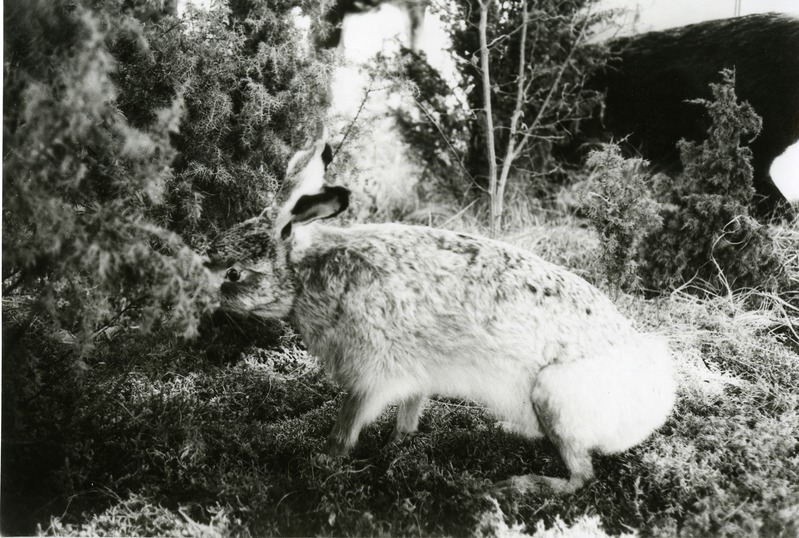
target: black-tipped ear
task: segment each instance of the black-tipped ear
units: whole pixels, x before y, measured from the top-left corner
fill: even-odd
[[[339,214],[348,208],[349,204],[350,190],[341,186],[324,186],[319,193],[311,195],[304,195],[299,198],[291,211],[293,217],[292,221],[296,223],[303,223],[310,222],[314,220],[331,218]]]
[[[326,143],[323,151],[321,156],[324,164],[325,171],[329,165],[332,161],[333,157],[333,153],[332,149],[330,145]]]

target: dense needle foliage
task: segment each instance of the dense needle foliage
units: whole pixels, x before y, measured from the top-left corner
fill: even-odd
[[[87,7],[47,2],[10,3],[6,10],[6,77],[4,107],[3,274],[6,293],[22,287],[37,302],[33,311],[88,339],[116,311],[133,302],[149,311],[147,319],[157,318],[164,303],[173,305],[172,316],[189,333],[195,332],[199,317],[209,302],[202,284],[202,260],[166,228],[155,225],[148,215],[162,203],[175,153],[169,142],[170,134],[178,131],[183,104],[177,95],[155,110],[146,128],[133,127],[117,105],[118,90],[113,80],[115,61],[105,42],[111,18],[100,16]],[[137,34],[140,30],[132,20],[118,20],[119,33]]]
[[[105,360],[134,366],[142,357],[141,343],[150,330],[159,337],[151,341],[169,349],[187,345],[173,341],[180,333],[196,337],[214,300],[203,264],[202,249],[218,230],[260,212],[282,180],[287,160],[322,114],[328,99],[329,56],[308,50],[299,15],[306,15],[312,34],[327,2],[236,1],[209,11],[190,11],[178,19],[173,3],[156,0],[12,0],[4,5],[3,227],[3,531],[17,534],[40,505],[58,504],[93,479],[69,471],[87,431],[72,414],[109,403],[103,396],[87,403],[84,391],[91,389],[84,373]],[[206,342],[195,349],[206,356],[216,354],[220,347]],[[113,359],[98,359],[109,344],[116,351]]]
[[[604,150],[591,152],[586,165],[594,169],[595,177],[590,192],[585,194],[584,206],[591,222],[601,236],[602,246],[599,261],[604,271],[609,286],[616,289],[633,290],[641,283],[637,273],[639,252],[643,242],[651,235],[652,230],[659,230],[663,220],[659,214],[660,205],[653,198],[643,172],[646,162],[641,159],[625,159],[617,145],[609,145]]]
[[[767,227],[751,216],[754,195],[751,151],[747,146],[759,133],[762,122],[750,105],[738,101],[735,92],[735,72],[726,69],[722,74],[722,82],[711,85],[713,100],[696,100],[707,108],[712,123],[706,140],[700,143],[683,140],[678,144],[684,171],[675,183],[667,186],[664,198],[668,204],[664,214],[664,228],[658,234],[658,241],[646,250],[643,272],[650,285],[660,288],[678,285],[695,279],[714,291],[721,292],[731,289],[752,288],[775,291],[784,286],[783,263],[775,252],[775,243]]]
[[[200,259],[186,244],[198,251],[220,229],[261,211],[280,182],[292,147],[303,141],[307,128],[319,118],[327,99],[327,66],[309,55],[295,22],[299,1],[274,8],[265,3],[237,3],[234,10],[191,11],[183,20],[170,16],[145,24],[132,17],[125,2],[34,2],[10,2],[6,10],[4,150],[3,276],[7,286],[26,291],[48,317],[87,339],[120,308],[133,303],[148,323],[160,317],[163,305],[171,305],[172,316],[189,335],[195,333],[199,317],[207,307]]]
[[[736,100],[734,71],[723,71],[721,83],[711,85],[714,100],[696,100],[707,108],[712,124],[706,140],[700,143],[683,140],[678,144],[684,170],[676,179],[661,175],[649,181],[639,159],[623,159],[617,146],[610,146],[601,152],[594,152],[589,160],[597,179],[589,188],[585,207],[603,242],[600,259],[608,280],[624,288],[637,279],[649,290],[667,290],[686,285],[705,291],[721,293],[742,289],[756,289],[769,292],[779,292],[789,299],[796,290],[795,276],[797,269],[792,255],[780,248],[772,230],[752,217],[753,197],[751,151],[746,146],[759,132],[761,121],[750,106]]]

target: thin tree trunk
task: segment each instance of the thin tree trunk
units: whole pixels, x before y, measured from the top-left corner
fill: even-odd
[[[522,116],[525,99],[526,46],[527,31],[529,15],[527,9],[527,1],[525,0],[521,4],[522,18],[519,59],[517,81],[517,92],[515,105],[511,120],[506,153],[496,187],[496,191],[491,193],[496,198],[497,213],[491,216],[497,221],[492,223],[492,230],[501,231],[504,203],[505,189],[512,164],[525,144],[526,138],[522,139],[517,147],[516,140],[519,121]]]
[[[493,0],[480,0],[480,13],[479,30],[483,94],[486,131],[486,143],[488,156],[489,172],[490,224],[490,233],[494,238],[499,234],[499,230],[496,226],[499,221],[496,202],[497,179],[497,168],[493,117],[491,99],[491,85],[489,63],[489,52],[487,40],[487,28],[489,9]]]

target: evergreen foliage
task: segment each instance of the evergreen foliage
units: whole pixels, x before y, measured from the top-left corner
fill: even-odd
[[[170,15],[145,25],[132,17],[126,2],[9,1],[6,9],[4,114],[3,275],[7,293],[17,288],[36,298],[36,311],[89,343],[99,328],[122,309],[143,314],[137,322],[147,324],[161,318],[164,307],[187,334],[195,334],[201,316],[211,302],[199,251],[219,229],[260,212],[279,184],[292,147],[303,141],[307,127],[317,121],[327,100],[328,67],[306,52],[293,8],[317,9],[315,2],[294,2],[275,7],[265,2],[251,2],[250,9],[195,11],[182,20]]]
[[[189,334],[195,333],[201,315],[211,301],[203,280],[202,259],[183,244],[178,236],[150,221],[146,215],[161,203],[175,153],[169,143],[169,135],[177,130],[183,103],[176,98],[156,110],[147,129],[133,128],[117,105],[118,91],[112,79],[115,62],[105,44],[112,20],[84,7],[61,2],[12,2],[6,8],[6,73],[4,124],[3,254],[4,281],[11,276],[13,288],[24,284],[37,301],[34,311],[73,332],[80,333],[86,344],[103,322],[132,303],[147,313],[146,320],[158,318],[163,304],[172,304],[171,317]],[[120,23],[119,31],[136,33],[136,25]]]
[[[640,280],[637,274],[639,250],[643,241],[662,224],[658,204],[653,198],[642,171],[647,163],[641,159],[625,159],[617,145],[608,145],[604,150],[591,152],[586,165],[595,170],[596,176],[592,191],[583,202],[591,222],[599,233],[602,243],[599,260],[611,288],[630,290],[636,288]]]
[[[275,3],[251,0],[231,2],[229,9],[218,8],[208,11],[190,11],[184,21],[166,20],[148,34],[147,47],[132,39],[117,39],[112,46],[121,64],[116,79],[124,97],[119,108],[138,126],[151,122],[159,103],[165,103],[178,94],[184,101],[185,111],[179,132],[172,137],[172,144],[178,152],[167,187],[168,195],[158,214],[161,222],[178,232],[195,247],[202,247],[210,237],[229,226],[261,211],[282,180],[286,164],[294,148],[302,144],[310,126],[317,124],[329,99],[330,57],[310,54],[306,37],[295,23],[297,13],[307,14],[313,21],[327,2],[297,1]]]
[[[751,151],[744,145],[757,136],[762,122],[748,103],[737,102],[734,71],[724,70],[721,83],[711,85],[713,100],[695,100],[707,108],[712,123],[707,139],[700,143],[684,140],[678,144],[684,170],[681,175],[673,180],[661,175],[655,183],[655,201],[642,173],[640,159],[623,159],[617,146],[610,146],[603,151],[592,153],[589,164],[595,167],[596,181],[591,188],[593,192],[584,205],[602,240],[600,260],[609,279],[627,288],[637,278],[647,288],[658,290],[670,289],[691,284],[707,292],[723,293],[744,288],[772,292],[789,292],[794,285],[787,274],[783,249],[779,248],[768,226],[759,223],[750,214],[753,202]]]
[[[782,283],[782,264],[775,250],[774,240],[766,226],[759,223],[750,215],[754,195],[751,150],[744,146],[757,136],[761,127],[761,120],[749,104],[738,102],[735,92],[735,73],[724,69],[721,83],[711,85],[713,101],[701,99],[694,101],[706,107],[712,122],[707,139],[700,143],[683,140],[678,144],[684,171],[669,190],[663,229],[647,243],[642,270],[645,280],[653,287],[660,289],[676,286],[696,279],[717,293],[746,287],[776,292]]]
[[[180,20],[159,0],[10,0],[4,9],[3,313],[3,428],[2,533],[15,535],[31,531],[31,520],[42,506],[63,510],[67,499],[95,484],[116,485],[120,477],[81,473],[82,458],[92,458],[95,430],[84,419],[113,404],[117,389],[132,372],[146,367],[146,358],[161,353],[177,361],[179,352],[193,355],[201,363],[238,355],[244,344],[241,334],[274,337],[275,328],[248,325],[242,319],[220,328],[217,319],[204,323],[214,299],[201,253],[216,231],[261,212],[281,181],[292,148],[300,145],[322,114],[327,101],[329,67],[326,55],[313,55],[295,21],[299,12],[309,15],[313,23],[325,3],[250,1],[208,11],[190,11]],[[202,337],[193,343],[179,342],[176,334],[197,335]],[[97,393],[94,376],[106,379],[109,385]]]

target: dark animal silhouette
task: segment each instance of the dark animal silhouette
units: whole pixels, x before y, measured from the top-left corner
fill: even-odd
[[[799,19],[783,15],[770,13],[700,23],[678,28],[615,39],[610,44],[613,57],[604,71],[595,76],[591,83],[594,88],[606,91],[606,103],[601,126],[597,122],[587,125],[585,131],[589,136],[598,134],[596,128],[603,129],[616,140],[628,137],[625,143],[627,149],[639,153],[657,168],[668,173],[678,172],[681,168],[676,143],[682,138],[697,141],[705,139],[710,123],[705,106],[687,101],[698,98],[711,99],[709,83],[721,81],[720,70],[733,67],[736,72],[736,93],[739,99],[748,102],[763,119],[762,132],[750,145],[753,154],[754,186],[760,197],[761,209],[769,210],[783,198],[770,176],[769,170],[773,160],[799,138]]]

